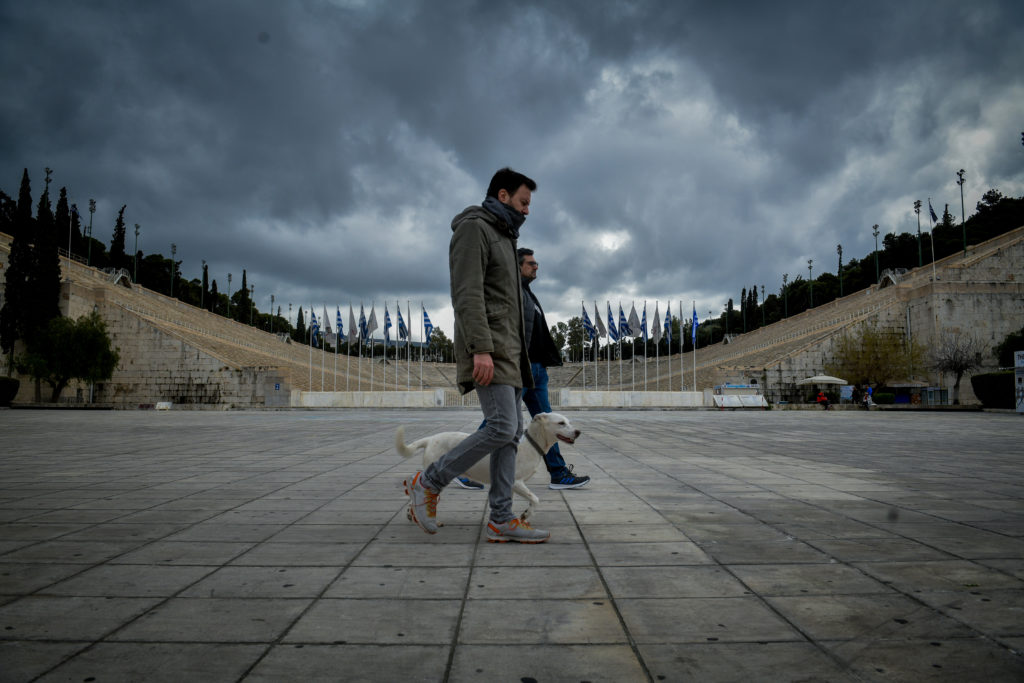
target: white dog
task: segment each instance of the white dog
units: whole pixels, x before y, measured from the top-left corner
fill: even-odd
[[[536,415],[528,425],[518,446],[513,491],[529,501],[529,505],[521,516],[522,521],[526,521],[540,501],[523,483],[532,476],[543,463],[543,456],[558,440],[573,445],[581,432],[573,427],[567,418],[557,413],[541,413]],[[422,438],[409,444],[404,443],[404,427],[399,426],[396,432],[395,445],[397,451],[403,458],[412,458],[418,450],[423,450],[423,468],[426,468],[470,435],[464,432],[445,432]],[[490,470],[489,457],[484,457],[465,472],[464,476],[486,484],[490,484]]]

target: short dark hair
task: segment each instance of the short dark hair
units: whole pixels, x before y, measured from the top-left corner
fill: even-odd
[[[530,178],[507,167],[497,171],[492,178],[488,187],[486,196],[497,198],[500,190],[504,189],[511,195],[515,194],[519,187],[524,185],[532,192],[536,190],[537,186],[536,182]]]
[[[518,263],[521,267],[524,261],[526,256],[530,256],[534,255],[534,250],[521,247],[517,249]]]

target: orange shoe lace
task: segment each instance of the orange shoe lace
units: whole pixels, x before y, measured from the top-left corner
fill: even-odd
[[[428,517],[436,517],[436,509],[440,493],[436,493],[424,486],[425,497],[424,501]]]
[[[518,518],[513,518],[510,522],[510,527],[514,528],[517,527],[521,527],[527,529],[532,529],[529,523]]]

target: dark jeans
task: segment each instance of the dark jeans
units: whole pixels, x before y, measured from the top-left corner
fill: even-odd
[[[552,412],[548,394],[548,373],[543,365],[531,362],[531,369],[535,387],[531,389],[524,390],[522,399],[528,410],[531,418],[540,413]],[[566,464],[560,453],[559,447],[556,442],[544,456],[545,463],[553,481],[569,473]]]
[[[548,395],[548,375],[544,366],[536,363],[531,363],[531,369],[535,388],[523,390],[522,400],[526,405],[531,418],[540,413],[552,412]],[[556,442],[543,457],[547,469],[553,482],[567,475],[569,471]],[[487,424],[486,418],[481,424],[479,429],[483,429]]]

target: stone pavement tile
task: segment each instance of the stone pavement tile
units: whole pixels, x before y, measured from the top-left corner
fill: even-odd
[[[469,567],[348,567],[324,593],[324,598],[383,598],[406,599],[420,598],[443,599],[461,599],[465,594],[470,571]]]
[[[34,640],[97,640],[160,602],[158,598],[73,597],[29,596],[0,607],[0,629],[5,639]]]
[[[264,598],[259,599],[173,598],[153,609],[106,639],[112,641],[180,642],[219,642],[224,643],[271,642],[278,638],[307,607],[312,600]]]
[[[339,567],[347,564],[366,546],[358,543],[333,544],[317,543],[288,543],[264,542],[232,560],[229,564],[240,566],[318,566]]]
[[[156,541],[134,551],[120,555],[110,562],[118,564],[144,564],[167,565],[175,564],[212,565],[222,564],[240,555],[253,546],[253,543],[219,542],[161,541]]]
[[[116,522],[95,525],[60,537],[62,541],[150,541],[164,538],[186,526],[179,524],[127,524]]]
[[[311,516],[307,511],[299,510],[244,510],[232,509],[217,515],[210,517],[205,521],[215,524],[238,524],[255,525],[276,524],[283,525],[292,523]],[[337,522],[337,518],[330,521]]]
[[[627,643],[627,637],[610,601],[606,599],[565,600],[559,599],[481,599],[466,601],[458,639],[458,643],[495,645],[514,644],[598,644]]]
[[[513,543],[486,543],[481,545],[475,556],[475,566],[480,567],[520,567],[524,566],[541,567],[568,566],[593,566],[593,561],[586,547],[577,543],[560,543],[556,537],[543,544],[528,545]]]
[[[532,644],[523,645],[506,644],[502,645],[462,645],[456,649],[450,681],[473,681],[501,683],[520,683],[524,681],[588,681],[594,683],[601,681],[617,682],[646,680],[646,675],[633,650],[626,645],[554,645]]]
[[[680,542],[650,543],[591,543],[590,548],[597,563],[602,566],[620,566],[681,565],[710,564],[714,562],[700,546],[692,542],[684,541]]]
[[[660,524],[597,524],[581,525],[583,536],[591,543],[620,542],[683,542],[691,540],[675,527],[667,523]]]
[[[733,597],[751,594],[747,588],[722,567],[712,566],[606,567],[601,569],[609,590],[615,599],[628,598]]]
[[[210,598],[317,598],[327,585],[337,577],[339,569],[335,567],[281,566],[237,567],[231,566],[218,569],[180,593],[179,597]]]
[[[658,519],[655,523],[667,520],[680,528],[685,532],[688,527],[712,524],[757,524],[762,521],[747,514],[724,505],[715,506],[702,505],[676,509],[667,509],[662,512],[663,519]]]
[[[172,541],[213,542],[260,542],[268,539],[287,527],[283,525],[266,525],[222,524],[203,522],[168,536],[165,540]]]
[[[976,530],[974,534],[966,537],[959,536],[954,538],[936,537],[927,539],[926,543],[940,550],[968,559],[985,559],[989,558],[1006,559],[1013,558],[1024,559],[1024,539],[1008,538],[999,534],[984,531]]]
[[[949,561],[895,562],[878,562],[858,563],[854,566],[866,573],[908,594],[929,591],[954,591],[965,592],[1010,589],[1024,590],[1024,576],[1015,578],[1004,573],[977,563],[964,560],[947,560]],[[1024,568],[1024,563],[1018,561],[1018,565]]]
[[[22,641],[0,641],[0,681],[13,683],[33,680],[69,657],[76,652],[88,646],[88,642],[64,642],[56,643],[21,640]],[[66,680],[85,680],[82,678]]]
[[[41,678],[40,682],[75,681],[145,681],[149,683],[173,683],[181,681],[212,681],[237,680],[260,656],[265,649],[263,645],[221,644],[110,643],[106,642],[97,645],[71,659]]]
[[[15,550],[2,556],[3,562],[28,563],[46,563],[53,562],[71,564],[85,564],[90,565],[110,560],[144,544],[143,540],[112,542],[69,541],[55,540],[42,542]]]
[[[351,562],[355,566],[425,566],[448,567],[467,567],[471,565],[475,549],[475,544],[447,543],[437,539],[433,544],[417,544],[411,548],[403,544],[373,541]],[[445,532],[441,530],[430,538],[436,539]],[[421,531],[424,536],[429,536]]]
[[[1017,559],[1008,560],[990,559],[979,561],[979,564],[993,568],[1016,577],[1020,579],[1024,579],[1024,561]]]
[[[1024,658],[982,638],[965,638],[951,639],[935,638],[899,642],[885,641],[826,643],[821,644],[848,664],[858,679],[872,681],[897,681],[911,683],[922,681],[984,681],[988,683],[1014,683],[1024,680]]]
[[[771,526],[756,522],[754,523],[726,524],[711,523],[689,524],[682,527],[682,531],[690,539],[700,544],[705,542],[778,541],[785,540],[787,535]]]
[[[37,541],[50,540],[87,528],[89,525],[68,523],[62,524],[14,523],[0,525],[0,541]]]
[[[293,521],[300,522],[304,524],[357,524],[361,525],[372,524],[385,525],[400,515],[404,520],[405,516],[404,507],[392,506],[390,510],[320,510],[296,517]]]
[[[637,643],[673,643],[795,641],[803,641],[804,637],[755,597],[725,597],[715,598],[616,599],[617,604],[630,634]]]
[[[962,624],[927,606],[898,594],[877,595],[822,595],[791,597],[785,596],[764,598],[770,605],[813,640],[845,640],[940,639],[969,637],[973,634]]]
[[[723,564],[795,563],[819,563],[829,559],[825,554],[807,544],[795,539],[785,538],[771,541],[727,541],[723,542],[705,541],[698,544],[700,548],[716,561]]]
[[[182,498],[179,498],[152,508],[152,512],[166,513],[172,511],[209,512],[207,513],[223,512],[234,508],[252,499],[250,498],[242,498],[228,499],[220,495],[211,497],[205,494],[196,494]]]
[[[52,564],[47,562],[38,564],[0,563],[0,595],[26,595],[86,569],[84,565],[60,564]]]
[[[461,606],[460,600],[400,599],[320,599],[294,625],[282,639],[286,643],[381,644],[403,644],[418,645],[429,644],[446,645],[452,642]]]
[[[479,539],[484,527],[482,521],[477,521],[471,524],[451,524],[443,521],[437,534],[433,535],[426,533],[414,523],[407,519],[403,513],[401,520],[396,520],[383,527],[376,527],[382,529],[373,540],[380,544],[457,544],[475,544]]]
[[[137,512],[131,509],[111,510],[84,510],[63,509],[40,513],[35,513],[25,519],[33,523],[89,523],[96,524],[122,518]]]
[[[850,683],[862,680],[813,644],[806,642],[753,642],[749,643],[674,643],[670,644],[642,643],[638,646],[642,658],[655,681],[792,681]]]
[[[283,681],[302,681],[306,683],[334,683],[338,681],[357,683],[376,683],[383,681],[431,682],[444,680],[450,648],[436,645],[421,646],[387,645],[298,645],[275,645],[245,679],[245,683],[279,683]]]
[[[146,510],[122,516],[117,521],[121,523],[138,524],[178,524],[182,527],[212,518],[217,514],[216,510],[166,508]]]
[[[1024,631],[1024,590],[990,590],[992,591],[952,592],[917,592],[913,596],[952,618],[962,622],[982,633],[994,637],[1007,637],[1020,636]]]
[[[607,598],[608,594],[596,569],[591,567],[478,567],[473,572],[469,585],[468,598],[473,599],[498,598],[565,599]]]
[[[652,509],[629,509],[625,510],[603,509],[596,509],[590,510],[573,507],[573,514],[580,525],[609,524],[664,524],[667,517]],[[538,512],[538,525],[543,518],[542,512]]]
[[[843,562],[880,562],[926,560],[942,560],[957,559],[948,554],[914,541],[898,538],[888,538],[862,539],[818,540],[814,545],[824,552]]]
[[[752,564],[748,565],[732,565],[728,568],[754,592],[762,596],[842,595],[855,594],[877,594],[892,593],[893,589],[881,581],[872,578],[851,566],[839,564]]]
[[[87,570],[78,575],[44,589],[39,593],[47,595],[79,596],[154,597],[170,597],[212,571],[212,566],[188,566],[118,565],[104,564]]]
[[[278,532],[264,540],[275,542],[302,543],[366,543],[375,537],[382,528],[378,525],[357,525],[337,524],[333,525],[319,524],[294,524],[284,527],[280,527]]]

